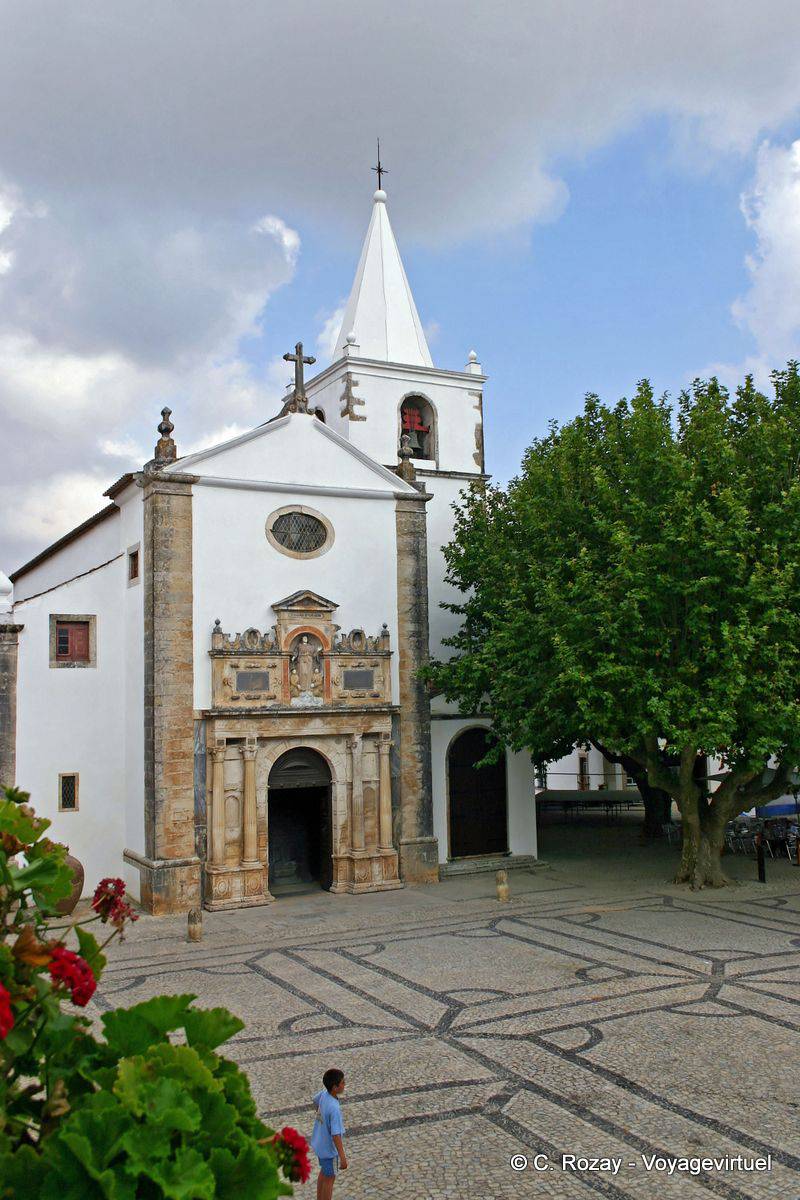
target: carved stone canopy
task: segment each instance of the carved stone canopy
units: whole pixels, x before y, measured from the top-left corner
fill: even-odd
[[[376,635],[367,635],[360,627],[343,634],[333,618],[338,605],[313,591],[302,590],[272,604],[277,625],[263,634],[255,627],[233,635],[224,632],[218,619],[211,636],[212,680],[212,701],[214,708],[265,707],[309,707],[391,703],[390,636],[386,623]]]

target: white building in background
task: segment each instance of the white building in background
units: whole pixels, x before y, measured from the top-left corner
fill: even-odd
[[[385,193],[378,191],[332,365],[307,382],[297,361],[295,386],[281,413],[241,437],[189,457],[178,457],[169,410],[164,411],[154,460],[109,488],[106,508],[14,573],[14,609],[0,616],[0,775],[31,792],[35,805],[85,866],[89,889],[103,876],[124,873],[133,892],[154,912],[260,904],[312,880],[339,893],[397,888],[405,881],[435,882],[441,871],[530,863],[536,855],[534,776],[529,756],[508,753],[498,767],[476,771],[489,722],[430,698],[416,674],[428,655],[439,656],[453,618],[439,606],[449,598],[442,548],[452,535],[452,501],[483,474],[483,374],[474,352],[462,371],[434,367],[389,221]]]

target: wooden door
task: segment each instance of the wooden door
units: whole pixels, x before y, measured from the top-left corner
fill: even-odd
[[[478,768],[474,765],[483,758],[491,744],[484,728],[471,728],[460,734],[450,746],[448,758],[450,857],[454,858],[488,854],[502,854],[508,851],[507,822],[506,769],[504,753],[497,763]]]

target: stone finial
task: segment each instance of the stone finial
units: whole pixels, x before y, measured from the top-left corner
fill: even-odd
[[[170,419],[172,410],[165,406],[161,411],[162,419],[157,428],[161,436],[156,444],[154,457],[155,461],[159,465],[176,461],[177,455],[177,449],[176,444],[171,436],[174,430],[174,425]]]
[[[13,613],[13,586],[9,578],[0,570],[0,616]]]
[[[412,483],[416,480],[416,472],[412,460],[412,455],[411,440],[409,435],[405,433],[400,437],[400,444],[398,454],[399,461],[395,471],[398,476],[407,482]]]
[[[467,373],[476,374],[482,374],[482,369],[476,351],[473,349],[469,351],[468,357],[468,361],[465,368]]]

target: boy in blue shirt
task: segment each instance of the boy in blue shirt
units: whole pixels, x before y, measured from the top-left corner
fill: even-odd
[[[337,1159],[340,1170],[347,1170],[348,1164],[341,1139],[345,1132],[338,1097],[344,1091],[345,1083],[343,1071],[331,1068],[323,1075],[323,1089],[316,1094],[313,1099],[316,1111],[315,1121],[310,1144],[320,1161],[320,1172],[317,1183],[317,1200],[331,1200],[335,1180]]]

